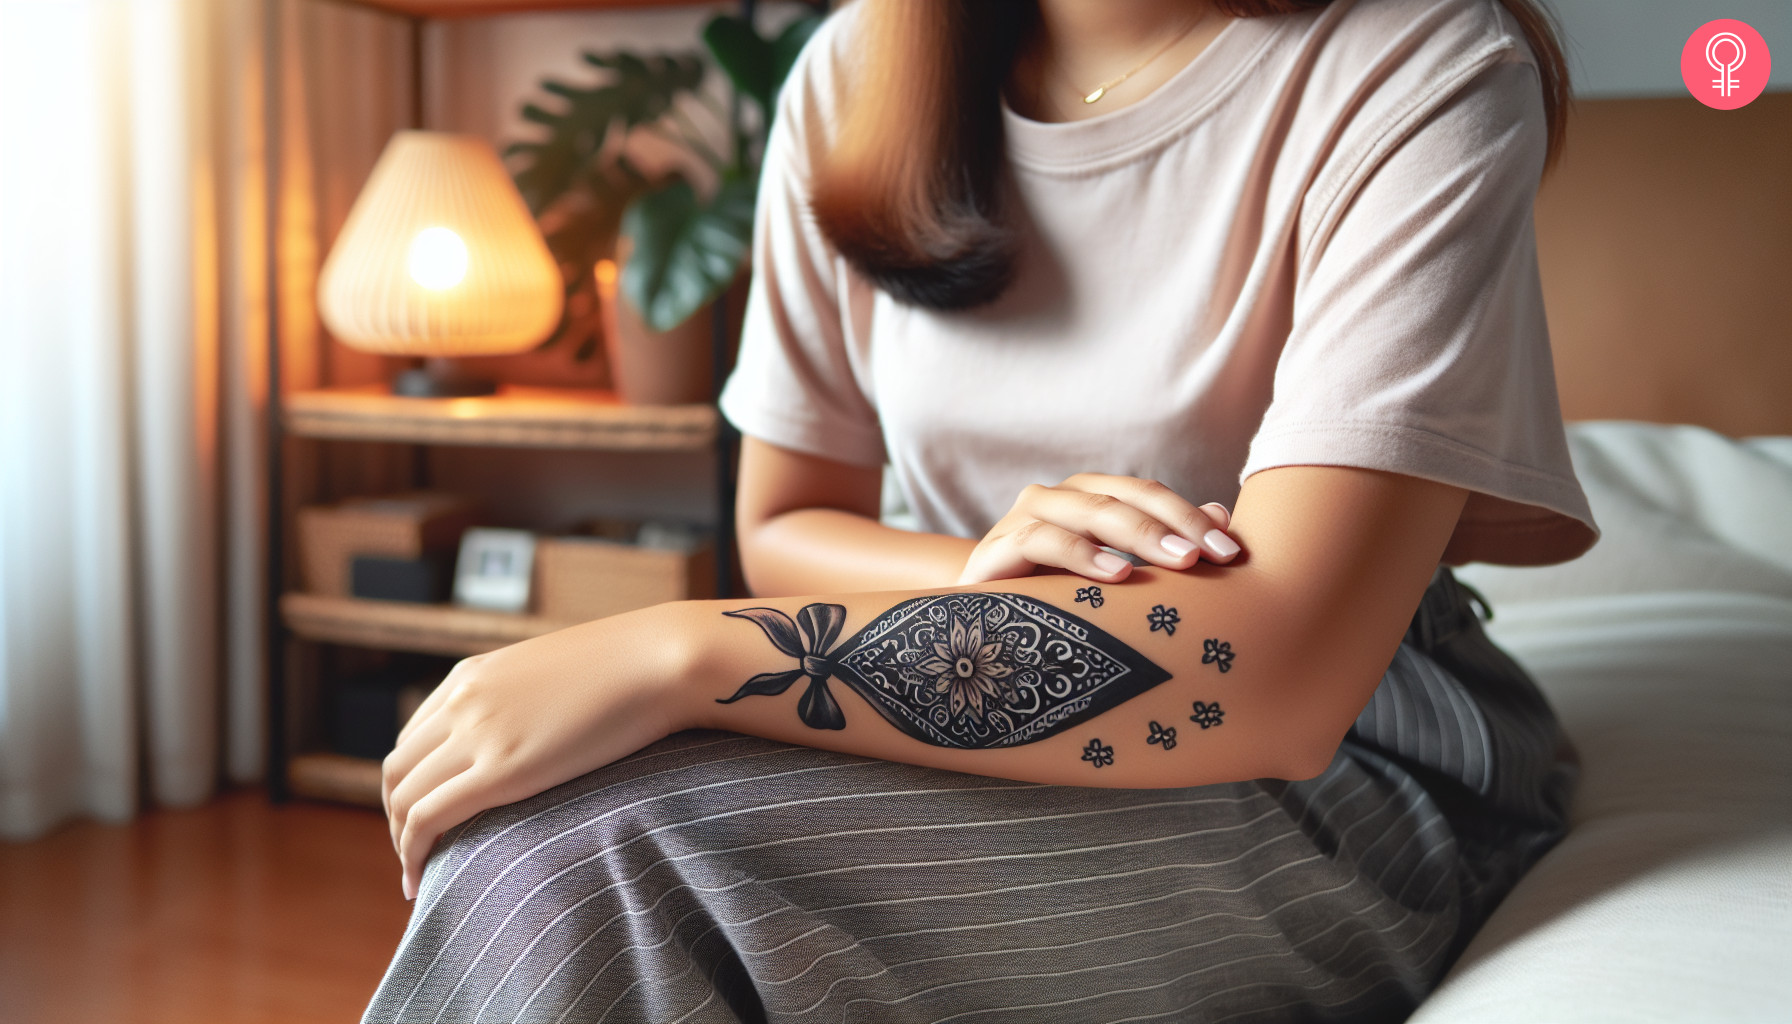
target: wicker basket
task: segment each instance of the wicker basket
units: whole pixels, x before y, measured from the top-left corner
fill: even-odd
[[[536,614],[560,622],[582,622],[669,601],[713,596],[715,591],[714,550],[707,543],[689,552],[649,548],[590,537],[541,538],[537,543],[535,574]]]
[[[329,596],[350,595],[350,566],[355,555],[376,555],[400,558],[420,558],[427,552],[452,551],[463,532],[475,522],[474,505],[459,496],[434,493],[411,493],[382,498],[351,499],[334,506],[301,507],[297,515],[303,585],[308,592]]]

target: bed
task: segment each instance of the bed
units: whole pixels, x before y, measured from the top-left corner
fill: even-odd
[[[1489,632],[1530,669],[1555,705],[1583,763],[1568,836],[1515,887],[1412,1021],[1416,1024],[1536,1021],[1784,1021],[1792,1018],[1792,289],[1792,197],[1782,173],[1792,155],[1792,94],[1769,94],[1730,117],[1713,117],[1690,99],[1613,100],[1578,104],[1565,162],[1546,182],[1537,206],[1539,246],[1563,406],[1576,466],[1603,531],[1601,543],[1576,562],[1538,570],[1469,565],[1458,574],[1487,595],[1496,613]]]
[[[1487,595],[1496,613],[1489,632],[1530,669],[1551,699],[1582,758],[1582,777],[1572,805],[1570,833],[1516,886],[1413,1020],[1417,1024],[1531,1021],[1784,1021],[1792,1002],[1792,633],[1792,436],[1736,441],[1697,427],[1590,421],[1570,427],[1575,465],[1605,534],[1593,551],[1575,562],[1545,569],[1464,568],[1458,575]]]

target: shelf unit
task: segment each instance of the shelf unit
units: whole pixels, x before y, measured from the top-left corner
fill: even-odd
[[[288,770],[288,781],[293,792],[309,798],[374,807],[381,807],[381,766],[379,762],[332,753],[311,753],[293,759]]]
[[[326,441],[344,440],[433,445],[603,451],[647,454],[717,450],[718,462],[726,463],[729,453],[721,419],[713,405],[647,407],[624,404],[612,393],[597,390],[504,386],[495,395],[471,398],[420,399],[395,396],[379,386],[301,391],[283,397],[280,426],[286,436]],[[383,650],[458,657],[482,653],[571,625],[538,616],[485,611],[450,605],[421,605],[294,592],[277,593],[277,622],[270,651],[270,681],[276,679],[287,639]],[[379,806],[379,762],[330,753],[303,753],[287,758],[283,750],[272,753],[277,793]],[[284,686],[271,695],[271,735],[285,731]],[[717,481],[717,518],[724,521],[731,511],[730,479],[722,472]],[[719,560],[718,593],[728,589],[726,560]],[[283,541],[273,555],[284,558]]]
[[[285,592],[284,449],[286,437],[438,445],[592,450],[645,453],[713,450],[716,454],[717,594],[727,596],[732,586],[733,434],[712,405],[643,408],[629,406],[607,393],[583,390],[507,387],[491,398],[421,399],[395,397],[378,388],[330,389],[282,395],[277,310],[270,309],[270,357],[268,361],[268,422],[269,591],[265,610],[268,638],[269,794],[277,803],[293,795],[379,806],[379,762],[328,753],[288,754],[286,647],[288,639],[461,657],[490,650],[566,625],[534,616],[482,612],[447,606],[410,605]],[[422,128],[422,24],[430,19],[489,16],[548,11],[696,6],[689,0],[337,0],[409,20],[411,27],[411,122]],[[712,356],[716,382],[724,381],[730,346],[725,315],[714,317]],[[283,104],[275,88],[264,97],[270,123],[278,123]],[[733,6],[749,21],[753,18],[756,0],[736,0]],[[270,262],[269,294],[278,297],[280,283]],[[267,229],[273,238],[281,228],[270,211]],[[270,155],[270,167],[279,167],[278,152]]]
[[[465,656],[483,653],[573,624],[535,616],[484,611],[450,605],[428,605],[338,597],[292,592],[281,596],[282,620],[295,636],[307,640],[389,650],[451,656]]]
[[[505,386],[495,396],[464,398],[415,398],[394,396],[378,386],[310,391],[286,396],[284,426],[289,435],[308,438],[380,441],[440,445],[523,447],[626,451],[700,451],[714,446],[720,417],[711,405],[648,407],[630,406],[604,391]]]

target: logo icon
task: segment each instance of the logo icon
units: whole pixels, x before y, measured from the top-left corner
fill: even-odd
[[[1690,93],[1706,106],[1722,110],[1737,109],[1750,103],[1765,90],[1771,69],[1771,56],[1764,38],[1745,22],[1733,19],[1717,19],[1700,26],[1686,41],[1681,56],[1682,77]]]
[[[1706,61],[1721,75],[1713,83],[1721,97],[1728,98],[1736,91],[1739,85],[1735,72],[1746,61],[1746,45],[1743,39],[1731,31],[1715,33],[1706,44]],[[1720,59],[1719,48],[1727,45],[1730,49],[1729,60]]]

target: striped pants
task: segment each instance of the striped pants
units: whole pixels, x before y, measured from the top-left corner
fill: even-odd
[[[1386,677],[1329,769],[1318,778],[1134,791],[1030,785],[834,754],[723,733],[684,733],[527,801],[486,812],[446,836],[431,859],[408,930],[364,1020],[687,1022],[785,1021],[937,1022],[1391,1020],[1410,1012],[1522,871],[1560,837],[1571,770],[1560,758],[1555,718],[1523,672],[1485,638],[1460,585],[1440,571]]]

